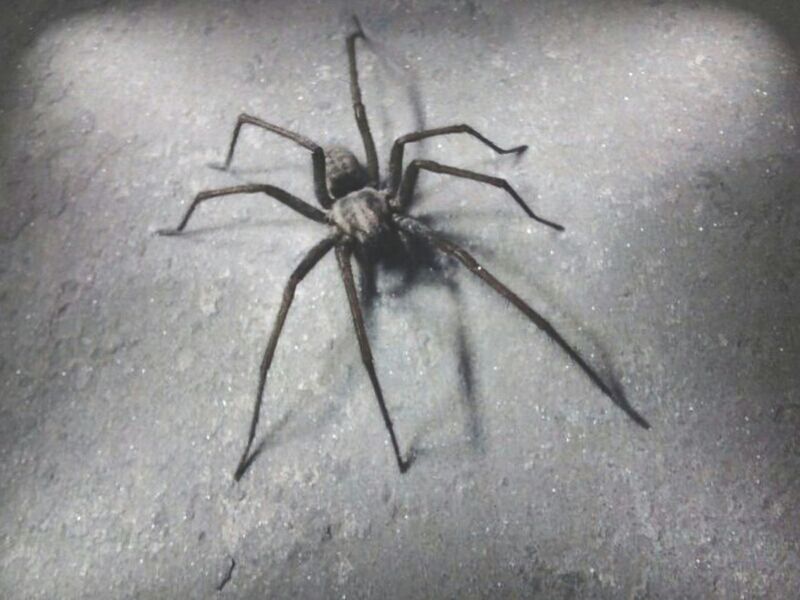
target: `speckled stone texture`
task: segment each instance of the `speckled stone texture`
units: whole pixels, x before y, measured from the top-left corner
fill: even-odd
[[[800,304],[800,150],[798,138],[800,12],[793,0],[733,4],[719,1],[391,2],[27,2],[8,0],[0,12],[0,598],[792,598],[800,587]],[[419,455],[408,474],[400,476],[357,347],[341,280],[331,255],[299,286],[269,380],[258,441],[265,447],[239,485],[231,477],[246,438],[260,359],[289,273],[326,229],[265,198],[229,198],[201,206],[185,237],[157,238],[155,229],[174,226],[196,191],[243,182],[268,182],[314,201],[309,154],[266,133],[246,129],[231,174],[207,168],[222,159],[237,115],[243,110],[301,132],[322,144],[344,144],[363,156],[350,105],[343,42],[355,11],[373,43],[358,46],[364,95],[385,174],[391,140],[418,127],[468,123],[501,145],[531,144],[526,155],[499,157],[467,136],[432,139],[407,153],[507,178],[540,214],[566,226],[562,235],[531,222],[500,189],[424,173],[413,212],[460,241],[501,279],[544,314],[609,378],[618,378],[630,401],[654,426],[645,432],[601,394],[559,349],[509,305],[453,261],[437,260],[403,270],[380,268],[365,310],[378,369],[403,448]]]

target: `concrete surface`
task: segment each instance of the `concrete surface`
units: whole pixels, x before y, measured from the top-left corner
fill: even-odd
[[[790,598],[799,588],[800,282],[797,13],[791,2],[486,2],[450,2],[4,2],[0,93],[0,595],[4,598],[483,598]],[[403,447],[420,455],[408,474],[399,476],[357,349],[340,279],[330,256],[301,284],[270,376],[259,438],[266,447],[239,485],[230,476],[244,445],[260,358],[287,276],[324,229],[263,198],[233,198],[203,207],[184,238],[158,238],[155,229],[174,225],[196,191],[243,181],[266,181],[313,200],[308,155],[258,131],[245,132],[234,174],[212,171],[206,164],[222,159],[236,115],[244,110],[296,129],[324,144],[345,143],[362,153],[349,106],[344,45],[350,12],[359,13],[374,49],[360,49],[365,99],[384,162],[392,139],[419,126],[467,122],[501,144],[529,143],[527,155],[503,158],[459,135],[422,144],[414,153],[505,177],[544,215],[567,226],[561,236],[532,223],[499,191],[444,177],[423,176],[415,212],[462,241],[501,278],[549,317],[608,377],[617,376],[632,403],[654,426],[642,431],[593,386],[550,341],[460,267],[444,260],[416,268],[416,277],[382,269],[367,312],[376,361]]]

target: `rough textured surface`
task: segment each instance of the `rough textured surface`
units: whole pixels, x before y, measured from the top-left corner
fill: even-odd
[[[282,2],[3,2],[0,102],[0,590],[2,598],[363,597],[729,598],[788,597],[799,588],[800,388],[798,66],[788,35],[798,39],[797,10],[790,1],[731,5],[719,2],[463,2],[446,3]],[[260,437],[266,448],[239,485],[230,478],[245,439],[260,356],[288,275],[322,228],[265,199],[239,198],[204,204],[185,238],[155,238],[154,229],[174,225],[194,192],[239,181],[267,181],[313,200],[308,154],[266,134],[246,131],[233,175],[206,168],[222,159],[237,114],[244,110],[291,127],[324,144],[343,143],[362,154],[349,104],[344,43],[350,11],[358,12],[376,50],[360,52],[366,102],[384,164],[391,139],[419,126],[467,122],[501,144],[531,144],[523,157],[497,157],[465,135],[432,141],[408,152],[509,178],[536,210],[568,227],[560,236],[526,219],[501,191],[427,174],[415,212],[460,239],[502,279],[542,311],[604,372],[617,374],[631,401],[654,425],[641,431],[590,384],[547,339],[489,290],[448,261],[418,270],[416,279],[382,271],[368,309],[375,357],[402,444],[416,447],[420,458],[400,477],[358,353],[341,282],[330,257],[300,286],[269,381]]]

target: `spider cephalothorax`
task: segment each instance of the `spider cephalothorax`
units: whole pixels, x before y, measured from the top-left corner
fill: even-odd
[[[348,236],[354,238],[362,245],[369,244],[382,236],[391,226],[391,218],[387,192],[367,187],[354,191],[335,201],[329,213],[330,220],[344,233]]]
[[[536,215],[506,180],[426,160],[413,160],[403,172],[403,145],[432,137],[459,133],[468,134],[499,153],[523,153],[527,147],[500,148],[468,125],[460,124],[410,133],[397,139],[391,150],[387,180],[380,181],[377,154],[361,98],[355,55],[355,40],[365,36],[358,22],[354,18],[357,30],[347,37],[346,46],[349,60],[350,86],[355,116],[366,154],[366,168],[347,148],[331,147],[325,149],[301,135],[247,114],[238,116],[223,169],[230,167],[241,127],[246,124],[253,125],[295,142],[311,152],[315,194],[321,210],[280,188],[267,184],[247,184],[197,193],[176,229],[160,230],[161,235],[174,235],[182,232],[198,205],[206,199],[244,193],[264,193],[299,213],[327,227],[327,235],[307,253],[290,277],[262,360],[256,398],[247,443],[233,477],[239,480],[254,457],[250,452],[256,432],[267,376],[284,323],[298,284],[331,249],[335,250],[351,312],[362,359],[375,393],[400,471],[405,473],[411,461],[402,457],[376,372],[352,271],[351,257],[355,251],[360,257],[375,256],[361,251],[382,247],[383,243],[396,238],[424,243],[457,260],[511,303],[544,332],[578,365],[594,384],[621,407],[641,426],[649,427],[646,421],[631,408],[620,394],[614,392],[593,369],[545,319],[477,262],[466,250],[406,214],[421,170],[463,178],[495,186],[507,192],[529,217],[558,231],[564,230],[561,226]]]

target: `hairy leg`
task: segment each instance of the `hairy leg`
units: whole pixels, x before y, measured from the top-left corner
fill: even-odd
[[[248,124],[261,128],[293,141],[312,152],[312,164],[315,194],[320,205],[328,209],[333,202],[327,189],[325,155],[321,147],[309,139],[301,135],[247,114],[242,113],[238,117],[224,165],[222,170],[228,170],[232,161],[240,131],[243,125]]]
[[[548,321],[497,279],[474,259],[467,251],[419,222],[408,217],[396,216],[395,219],[399,226],[409,232],[418,235],[446,254],[455,258],[511,303],[560,347],[581,369],[597,387],[621,408],[639,425],[646,429],[650,427],[649,423],[630,406],[626,400],[614,392],[588,363],[569,344]]]
[[[445,165],[433,161],[417,159],[411,162],[404,174],[395,203],[397,209],[402,209],[408,206],[414,191],[420,169],[435,173],[449,175],[488,184],[506,191],[526,213],[530,218],[559,231],[564,231],[563,226],[540,217],[536,215],[506,180],[467,170]]]
[[[336,253],[349,303],[363,363],[366,369],[376,396],[383,419],[389,434],[400,472],[404,474],[410,465],[410,460],[403,460],[400,451],[390,416],[386,406],[380,384],[376,374],[373,358],[354,281],[351,262],[351,249],[345,245],[337,245]]]
[[[355,42],[357,38],[367,39],[358,20],[354,15],[353,20],[358,30],[349,35],[346,40],[349,68],[351,95],[355,117],[364,146],[365,150],[369,183],[371,187],[377,188],[379,184],[379,165],[375,145],[368,122],[366,110],[362,102],[361,92],[358,77],[355,48]]]
[[[197,194],[184,215],[178,226],[174,229],[162,229],[157,231],[161,235],[176,235],[182,232],[198,205],[207,200],[213,198],[237,194],[263,193],[276,199],[280,202],[308,218],[323,224],[328,222],[325,213],[287,192],[277,187],[264,184],[246,184],[222,189],[202,191]]]
[[[527,149],[527,145],[522,145],[507,149],[501,148],[466,124],[459,124],[444,127],[425,130],[407,134],[397,139],[394,143],[391,151],[389,169],[388,188],[391,194],[397,193],[401,180],[404,149],[404,144],[415,142],[432,137],[451,134],[464,133],[471,135],[500,154],[516,153],[520,154]]]
[[[234,479],[239,482],[250,463],[249,456],[251,447],[254,440],[259,418],[267,376],[287,314],[294,297],[296,287],[299,283],[313,268],[319,261],[336,243],[338,237],[334,235],[324,239],[312,248],[306,255],[291,275],[284,289],[282,301],[260,366],[259,379],[254,408],[249,431],[247,444],[234,474]]]

